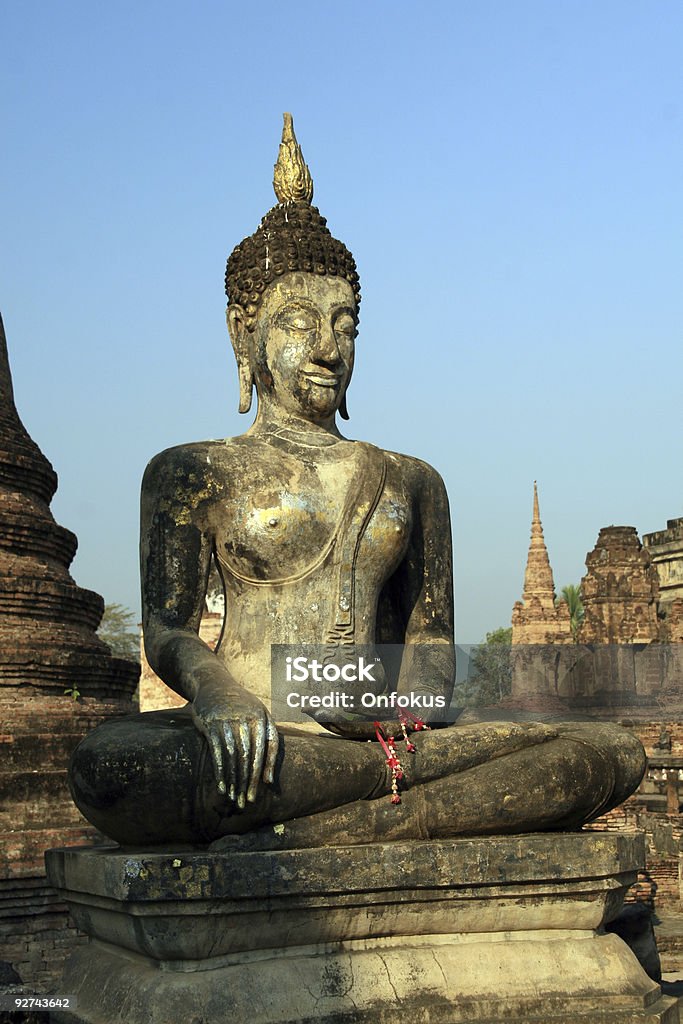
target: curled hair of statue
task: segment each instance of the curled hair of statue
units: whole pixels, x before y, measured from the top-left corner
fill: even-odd
[[[354,258],[344,244],[333,237],[324,218],[316,207],[312,206],[313,186],[311,176],[294,133],[291,115],[285,113],[282,140],[274,174],[274,187],[279,203],[265,215],[255,233],[242,241],[233,251],[227,262],[225,285],[229,305],[239,304],[244,311],[246,328],[253,332],[263,292],[269,283],[285,273],[297,271],[344,278],[351,285],[357,308],[360,303],[360,284]]]

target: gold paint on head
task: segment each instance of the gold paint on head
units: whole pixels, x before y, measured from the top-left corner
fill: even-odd
[[[313,197],[313,186],[312,179],[294,132],[292,115],[288,113],[283,113],[284,123],[278,158],[274,168],[273,186],[277,198],[280,203],[294,202],[304,202],[310,205]]]

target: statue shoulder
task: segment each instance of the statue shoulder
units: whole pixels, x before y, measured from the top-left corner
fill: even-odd
[[[177,483],[191,474],[197,479],[197,475],[204,477],[207,469],[212,465],[211,457],[217,454],[220,446],[225,445],[224,441],[202,441],[175,446],[164,450],[153,457],[146,467],[143,479],[143,491],[149,487],[158,488],[166,483]]]
[[[224,495],[227,489],[232,489],[232,481],[242,479],[249,462],[249,452],[241,437],[195,442],[168,448],[156,455],[149,463],[145,471],[142,484],[143,503],[150,500],[168,507],[175,506],[210,507],[214,498]]]
[[[425,461],[410,455],[385,450],[384,455],[388,462],[396,465],[403,479],[407,484],[419,489],[427,488],[445,493],[445,485],[441,476],[435,468]]]

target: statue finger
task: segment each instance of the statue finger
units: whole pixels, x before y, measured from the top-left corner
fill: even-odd
[[[244,810],[246,803],[246,793],[249,782],[249,759],[251,744],[250,728],[248,722],[241,722],[239,729],[239,779],[237,803],[239,809]]]
[[[237,762],[235,741],[232,727],[227,722],[222,725],[222,736],[223,746],[226,756],[226,761],[224,775],[227,779],[227,788],[229,799],[234,802],[236,799],[237,777]],[[221,792],[225,792],[225,778],[224,780]]]
[[[266,733],[267,743],[267,749],[263,777],[265,783],[270,784],[274,783],[274,774],[276,761],[279,748],[280,738],[276,728],[270,717],[267,717]]]
[[[250,777],[247,793],[247,800],[252,803],[255,802],[262,771],[264,759],[266,751],[266,734],[265,723],[262,721],[258,721],[253,724],[251,736],[252,748],[252,757]]]
[[[224,766],[223,749],[217,733],[215,730],[209,727],[201,730],[208,744],[218,789],[221,794],[225,794],[226,790],[224,775]]]

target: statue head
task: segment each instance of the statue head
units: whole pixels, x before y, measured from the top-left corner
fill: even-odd
[[[335,280],[337,290],[351,295],[356,319],[360,300],[360,284],[353,256],[342,242],[334,239],[318,209],[312,205],[313,189],[311,177],[294,133],[291,115],[286,113],[278,158],[275,166],[273,183],[278,203],[264,217],[255,233],[244,240],[235,248],[228,260],[225,280],[228,299],[228,325],[237,360],[240,382],[240,413],[250,410],[253,384],[266,389],[273,383],[261,334],[256,327],[263,312],[264,296],[287,281],[290,294],[297,280],[303,284],[304,303],[313,301],[313,292],[320,294],[320,287],[304,284],[307,277]],[[345,388],[338,407],[342,416],[346,419]]]

